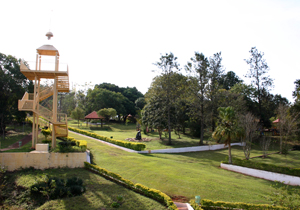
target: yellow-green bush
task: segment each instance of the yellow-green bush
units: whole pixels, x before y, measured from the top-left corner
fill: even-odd
[[[189,203],[193,208],[195,210],[203,210],[195,201],[195,199],[191,199],[189,202]]]
[[[68,127],[69,130],[79,133],[95,138],[120,146],[124,147],[138,151],[141,151],[145,149],[146,147],[146,145],[141,143],[130,142],[126,141],[112,139],[107,137],[103,136],[93,133],[83,130],[71,127]]]
[[[260,209],[269,210],[286,210],[289,208],[278,206],[274,206],[266,204],[251,204],[240,202],[229,202],[217,201],[213,201],[206,199],[202,199],[201,202],[201,206],[205,209],[216,209],[216,207],[227,209],[232,209],[234,208],[246,210],[262,210]]]
[[[118,174],[109,171],[96,165],[91,164],[87,162],[85,162],[85,167],[88,169],[92,169],[92,170],[97,172],[101,175],[112,180],[117,181],[117,182],[122,184],[133,190],[158,201],[165,204],[168,208],[170,210],[178,210],[177,206],[173,203],[172,199],[167,195],[158,190],[149,188],[141,184],[135,184],[129,180],[127,180],[123,178]]]
[[[82,151],[85,151],[87,148],[87,141],[83,140],[76,140],[75,138],[71,137],[62,137],[60,138],[66,141],[68,141],[75,142],[76,146],[80,147]]]

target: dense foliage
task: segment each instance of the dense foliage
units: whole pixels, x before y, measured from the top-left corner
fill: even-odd
[[[20,60],[10,55],[7,55],[0,53],[0,133],[4,135],[5,129],[8,123],[12,122],[14,120],[18,122],[21,122],[25,120],[26,114],[25,112],[18,112],[18,102],[23,96],[26,90],[27,92],[28,88],[32,88],[32,84],[27,79],[20,71]]]

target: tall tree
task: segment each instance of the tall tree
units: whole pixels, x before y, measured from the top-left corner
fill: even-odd
[[[194,96],[191,101],[192,105],[191,108],[194,114],[198,113],[197,112],[197,111],[192,109],[198,109],[200,114],[200,140],[199,144],[201,145],[203,144],[204,126],[204,105],[205,95],[207,91],[209,79],[209,72],[208,70],[209,66],[209,62],[207,58],[205,57],[203,53],[201,53],[195,52],[194,58],[193,56],[190,63],[189,61],[185,67],[187,71],[191,73],[191,76],[189,80],[189,89],[192,95]]]
[[[240,79],[235,73],[236,72],[230,71],[229,70],[226,74],[222,75],[220,80],[219,82],[221,87],[227,90],[229,90],[236,84],[243,82],[244,81]]]
[[[155,128],[157,129],[159,134],[159,138],[162,139],[162,132],[168,125],[167,117],[165,107],[166,109],[163,98],[160,97],[156,95],[152,96],[154,97],[149,98],[147,103],[144,107],[142,111],[142,124],[150,128]]]
[[[117,111],[115,109],[111,108],[104,108],[102,109],[97,112],[98,116],[102,116],[105,117],[106,121],[110,121],[108,120],[112,117],[115,117],[117,115]]]
[[[20,72],[20,60],[10,55],[6,56],[5,54],[0,53],[0,133],[4,135],[7,124],[13,121],[13,119],[17,119],[20,121],[24,120],[26,116],[26,112],[18,112],[18,102],[23,96],[28,86],[28,81],[26,77]]]
[[[228,163],[232,165],[231,146],[231,140],[242,135],[242,131],[238,125],[238,122],[237,117],[235,111],[232,107],[220,107],[218,108],[220,121],[215,131],[213,132],[212,137],[216,139],[218,139],[222,137],[225,138],[225,146],[228,145],[228,153],[229,159]]]
[[[243,149],[245,156],[245,157],[248,161],[250,157],[251,148],[253,139],[257,136],[257,127],[258,123],[255,117],[252,113],[248,112],[247,114],[239,116],[239,122],[242,128],[243,128],[244,134],[242,140],[243,143],[244,141]]]
[[[216,99],[217,93],[220,87],[221,87],[220,82],[222,76],[224,72],[224,70],[222,64],[221,65],[222,61],[221,52],[217,52],[219,53],[215,53],[209,60],[209,76],[210,80],[209,85],[209,93],[208,95],[210,100],[211,106],[210,104],[211,112],[211,127],[213,132],[215,128],[215,120],[217,117],[217,103]]]
[[[84,109],[83,111],[80,107],[76,107],[71,113],[71,117],[76,120],[78,121],[78,128],[79,126],[79,120],[84,118]]]
[[[135,106],[133,102],[129,101],[129,99],[127,98],[119,92],[118,93],[106,89],[100,88],[95,87],[93,90],[89,88],[87,95],[87,112],[91,112],[97,110],[99,110],[105,108],[113,108],[116,110],[120,121],[120,116],[126,116],[129,114],[135,114]]]
[[[175,86],[173,81],[172,80],[172,75],[180,70],[179,65],[177,61],[177,57],[174,56],[173,53],[166,53],[166,55],[161,55],[160,60],[154,64],[160,71],[164,79],[161,81],[162,93],[163,93],[165,97],[165,101],[167,109],[168,129],[169,135],[169,139],[168,144],[170,145],[172,144],[171,137],[171,129],[172,131],[171,122],[171,107],[174,102],[174,98],[176,98],[175,91],[177,87]]]
[[[263,120],[262,117],[262,99],[263,91],[264,91],[268,92],[268,88],[272,87],[273,81],[267,74],[269,70],[269,68],[265,59],[263,58],[264,54],[263,52],[259,52],[256,48],[257,47],[252,47],[250,51],[250,57],[249,59],[245,59],[246,63],[250,66],[249,70],[245,76],[245,77],[253,79],[252,80],[252,85],[253,83],[256,88],[256,92],[255,92],[257,103],[258,101],[258,107],[260,119]]]

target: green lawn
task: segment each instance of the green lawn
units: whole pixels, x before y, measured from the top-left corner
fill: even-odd
[[[93,161],[101,167],[119,174],[125,178],[130,180],[136,183],[140,183],[151,188],[157,189],[171,196],[183,195],[189,199],[194,198],[195,195],[199,195],[203,198],[210,199],[216,201],[228,201],[254,203],[262,204],[271,202],[264,197],[269,196],[275,191],[271,186],[273,182],[255,178],[224,170],[219,167],[221,161],[225,159],[228,153],[227,149],[216,151],[197,152],[191,153],[169,154],[140,154],[130,153],[108,146],[97,141],[80,136],[76,134],[70,133],[69,135],[78,139],[82,139],[88,141],[88,145],[93,155]],[[234,157],[243,157],[243,153],[242,148],[237,146],[232,148],[232,153]],[[258,155],[263,154],[254,148],[251,154]],[[295,156],[300,155],[299,151],[295,152]],[[300,167],[299,161],[295,167]]]
[[[46,174],[52,177],[57,177],[65,179],[76,176],[82,179],[86,188],[86,192],[80,196],[68,198],[53,200],[46,203],[38,208],[35,206],[30,206],[38,209],[103,209],[112,209],[111,204],[117,201],[117,196],[121,196],[125,199],[122,204],[118,209],[129,210],[127,209],[142,210],[162,210],[167,208],[159,203],[149,198],[145,197],[106,179],[85,169],[76,169],[60,168],[62,169],[34,170],[25,170],[14,173],[9,182],[14,182],[20,187],[30,188],[35,182],[40,180],[42,175]],[[29,208],[25,200],[29,198],[25,193],[19,193],[18,206],[18,210],[21,206]],[[12,195],[16,193],[15,189],[11,189],[11,200],[16,198]],[[9,202],[8,210],[12,208],[13,202]]]
[[[194,198],[195,195],[199,195],[203,198],[214,200],[239,202],[256,203],[260,204],[271,202],[265,198],[271,196],[275,189],[271,187],[273,182],[255,178],[224,170],[219,167],[221,161],[227,157],[228,153],[228,149],[213,151],[172,154],[143,154],[129,153],[88,138],[69,132],[69,136],[74,137],[78,140],[86,140],[88,143],[88,148],[91,150],[94,163],[108,170],[119,174],[123,177],[136,183],[140,183],[151,188],[157,189],[171,196],[184,196],[189,199]],[[300,151],[290,151],[287,156],[277,154],[273,154],[264,159],[260,158],[251,159],[251,161],[263,161],[267,163],[282,165],[286,165],[295,168],[300,168],[300,163],[299,159]],[[232,153],[233,157],[244,158],[242,147],[237,146],[232,148]],[[261,147],[257,144],[252,146],[251,157],[262,155]],[[43,208],[50,208],[51,205],[55,206],[59,206],[63,209],[66,201],[51,201]],[[278,142],[271,145],[269,151],[272,152],[278,151]],[[115,129],[115,133],[122,133],[122,130],[118,124],[117,128],[111,128]],[[125,128],[123,133],[127,132]]]

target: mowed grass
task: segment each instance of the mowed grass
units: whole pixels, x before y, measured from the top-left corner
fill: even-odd
[[[137,133],[135,124],[128,124],[128,125],[116,123],[112,123],[103,125],[103,127],[94,125],[90,127],[85,125],[87,124],[83,122],[80,122],[79,128],[76,120],[69,120],[68,125],[72,127],[84,130],[104,136],[109,137],[113,136],[113,139],[122,140],[129,138],[135,138]],[[172,139],[172,145],[168,145],[168,138],[162,135],[163,140],[159,139],[159,135],[158,132],[150,132],[146,134],[142,133],[142,138],[148,138],[152,140],[149,142],[143,142],[146,146],[146,150],[164,149],[171,148],[189,147],[194,146],[199,146],[200,138],[196,138],[188,135],[180,134],[180,140],[178,135],[173,131],[171,135]],[[205,139],[204,144],[215,144],[215,140],[207,141],[211,137],[211,133],[207,132],[205,135]]]
[[[70,132],[69,136],[88,141],[88,145],[93,155],[93,162],[101,167],[119,174],[123,177],[136,183],[140,183],[152,188],[157,189],[171,196],[184,196],[189,199],[194,198],[195,195],[199,195],[203,198],[214,200],[237,202],[255,203],[259,204],[271,202],[265,198],[271,196],[274,190],[271,186],[273,182],[244,175],[224,170],[220,168],[220,162],[226,158],[228,151],[227,149],[215,151],[195,152],[191,153],[169,154],[143,154],[129,153],[113,147],[108,146],[97,141]],[[234,157],[243,157],[243,153],[242,148],[237,146],[232,148],[232,153]],[[254,148],[252,153],[255,155],[261,155],[262,153]],[[294,151],[296,156],[300,154],[298,151]]]
[[[112,209],[111,204],[117,201],[117,196],[122,196],[124,200],[118,209],[129,210],[127,209],[143,210],[147,209],[152,210],[162,210],[167,208],[159,203],[151,199],[134,192],[104,178],[85,169],[76,169],[60,168],[62,169],[35,170],[26,170],[15,173],[13,180],[14,179],[17,185],[28,188],[34,184],[37,181],[41,180],[42,175],[47,175],[50,177],[58,177],[64,179],[70,178],[75,176],[82,179],[86,188],[86,191],[83,195],[70,198],[66,198],[54,200],[48,202],[36,209],[108,209]]]

